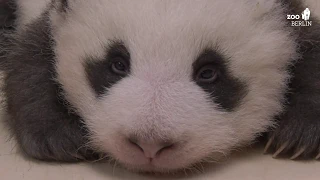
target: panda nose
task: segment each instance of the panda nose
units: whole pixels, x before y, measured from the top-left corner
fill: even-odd
[[[140,149],[144,154],[146,158],[152,159],[159,155],[162,152],[166,150],[168,150],[172,148],[174,144],[170,141],[161,141],[145,142],[141,142],[133,138],[130,138],[129,141],[130,143]]]

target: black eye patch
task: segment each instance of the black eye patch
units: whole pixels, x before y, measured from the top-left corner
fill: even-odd
[[[111,43],[107,50],[106,48],[107,54],[105,58],[101,60],[94,59],[89,57],[86,62],[85,67],[86,74],[89,81],[92,87],[96,93],[98,97],[105,93],[106,93],[107,89],[125,77],[130,73],[130,54],[125,46],[122,42],[116,41]]]
[[[200,55],[193,64],[193,79],[205,92],[209,93],[211,98],[212,98],[213,102],[219,104],[220,107],[228,111],[232,111],[240,102],[246,94],[247,90],[246,85],[237,78],[232,75],[227,68],[227,65],[224,57],[217,52],[210,49],[205,49]]]

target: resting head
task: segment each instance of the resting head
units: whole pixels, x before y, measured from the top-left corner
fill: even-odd
[[[104,152],[128,168],[146,171],[168,171],[184,168],[201,161],[214,160],[229,153],[232,149],[251,142],[257,135],[273,125],[273,117],[282,110],[282,101],[289,75],[285,68],[295,57],[295,41],[286,25],[283,7],[276,0],[262,1],[215,0],[191,1],[153,1],[145,0],[135,1],[67,0],[55,2],[49,14],[53,35],[57,81],[61,84],[66,99],[83,119],[90,132],[90,145],[99,151]]]

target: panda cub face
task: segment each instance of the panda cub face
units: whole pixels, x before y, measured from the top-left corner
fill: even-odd
[[[219,158],[234,148],[253,140],[256,135],[272,125],[272,118],[281,111],[281,102],[286,86],[288,74],[284,69],[295,55],[295,42],[285,24],[282,6],[274,0],[260,1],[217,0],[185,1],[155,1],[143,0],[137,1],[125,0],[119,1],[80,0],[69,1],[50,13],[53,37],[55,45],[57,79],[62,86],[66,98],[83,119],[90,132],[90,145],[99,150],[106,153],[129,168],[147,171],[168,171],[187,167],[195,163]]]

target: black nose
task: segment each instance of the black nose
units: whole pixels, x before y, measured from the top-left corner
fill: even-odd
[[[148,142],[140,141],[136,138],[129,138],[128,141],[133,145],[140,149],[144,154],[146,158],[154,158],[162,152],[169,149],[173,148],[174,144],[172,141],[166,141],[160,140],[162,141],[156,141]]]

